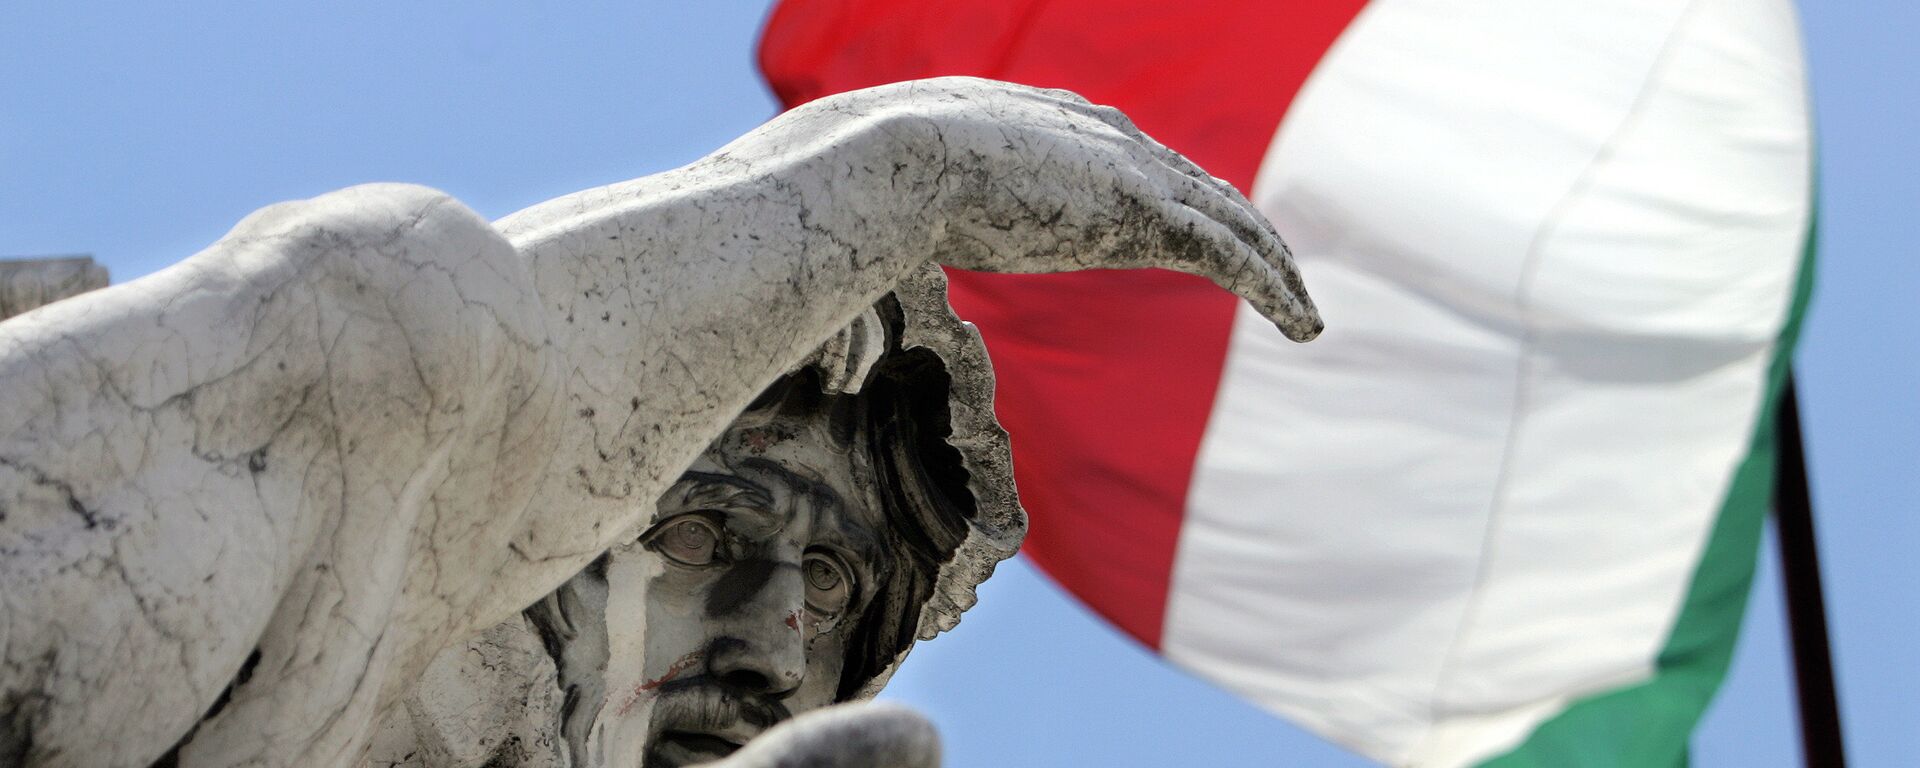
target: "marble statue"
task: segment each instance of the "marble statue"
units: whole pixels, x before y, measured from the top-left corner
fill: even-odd
[[[636,539],[616,546],[539,603],[466,643],[446,648],[431,662],[399,716],[388,716],[369,753],[368,765],[452,767],[601,765],[676,766],[722,758],[792,714],[868,697],[877,692],[914,642],[954,625],[995,563],[1013,554],[1026,528],[1014,489],[1008,440],[992,416],[993,377],[977,333],[950,312],[943,273],[931,266],[910,274],[874,307],[754,400],[658,500]],[[918,746],[924,757],[880,765],[938,765],[931,730],[903,711],[891,719],[912,726],[893,738],[869,740]]]
[[[443,193],[406,185],[364,186],[266,208],[182,263],[139,280],[51,304],[0,323],[0,765],[354,765],[411,728],[413,739],[431,744],[452,722],[433,713],[441,652],[492,635],[531,629],[560,694],[553,759],[666,764],[728,752],[745,733],[687,712],[663,693],[695,668],[733,690],[765,694],[728,701],[698,691],[686,710],[728,706],[755,730],[777,713],[862,697],[880,685],[913,639],[954,622],[1014,531],[984,517],[953,531],[952,554],[913,618],[912,601],[881,600],[874,549],[840,534],[912,527],[845,510],[876,495],[952,488],[946,475],[915,490],[877,489],[884,450],[827,402],[857,396],[886,357],[862,351],[887,334],[884,298],[930,265],[1032,273],[1086,268],[1168,268],[1206,275],[1305,341],[1321,326],[1282,241],[1238,192],[1141,134],[1118,112],[1060,93],[969,79],[906,82],[819,100],[776,119],[684,169],[560,197],[491,224]],[[911,764],[929,748],[925,727],[892,708],[829,708],[797,716],[733,754],[734,765]],[[801,656],[727,671],[715,639],[765,639],[764,607],[800,594]],[[739,493],[791,498],[799,488],[773,468],[811,465],[838,505],[785,503],[779,521],[717,499],[745,478]],[[997,481],[965,481],[977,512]],[[975,414],[950,398],[954,433]],[[835,758],[806,758],[808,748],[842,747]]]

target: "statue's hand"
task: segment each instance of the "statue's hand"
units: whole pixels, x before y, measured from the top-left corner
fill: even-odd
[[[996,272],[1054,272],[1093,268],[1166,268],[1203,276],[1249,300],[1292,340],[1311,340],[1323,327],[1285,244],[1264,217],[1234,188],[1141,132],[1119,110],[1094,105],[1068,91],[1039,89],[971,78],[940,78],[852,92],[807,104],[790,117],[811,122],[833,118],[866,120],[889,139],[881,143],[842,141],[840,159],[850,169],[892,163],[887,193],[905,207],[896,214],[924,220],[931,229],[935,260],[950,266]]]
[[[883,703],[847,703],[805,713],[757,737],[729,758],[713,764],[714,768],[937,768],[941,764],[940,747],[936,729],[923,715],[902,705]]]

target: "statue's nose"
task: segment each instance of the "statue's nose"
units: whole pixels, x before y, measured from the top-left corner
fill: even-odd
[[[793,693],[804,680],[805,662],[795,643],[768,638],[763,640],[734,637],[725,637],[714,640],[708,654],[710,669],[713,676],[729,686],[770,698],[782,698]]]
[[[782,565],[767,580],[751,599],[738,606],[726,622],[728,631],[711,642],[707,655],[708,672],[714,677],[737,688],[773,698],[788,696],[802,684],[806,670],[805,645],[799,622],[804,610],[804,592],[797,565]]]

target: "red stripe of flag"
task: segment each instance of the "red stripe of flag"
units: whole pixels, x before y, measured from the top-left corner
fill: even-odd
[[[1194,463],[1223,369],[1236,299],[1202,280],[1168,272],[1088,272],[1034,277],[954,272],[951,299],[960,315],[980,326],[998,373],[997,412],[1012,436],[1018,485],[1033,522],[1024,550],[1044,570],[1121,629],[1158,648],[1172,565]],[[775,92],[789,107],[832,93],[903,80],[948,75],[971,75],[1068,90],[1127,112],[1143,130],[1246,192],[1289,103],[1314,66],[1363,5],[1362,0],[1323,0],[1301,6],[1249,0],[946,0],[782,0],[770,14],[759,49],[761,66]]]

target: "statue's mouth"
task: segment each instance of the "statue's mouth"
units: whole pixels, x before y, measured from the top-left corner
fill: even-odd
[[[739,743],[711,734],[677,730],[663,732],[656,741],[648,756],[647,768],[676,768],[716,761],[731,754],[741,747]]]
[[[710,762],[726,757],[767,728],[790,717],[790,713],[781,702],[734,689],[704,676],[672,680],[660,686],[649,721],[648,731],[653,735],[646,751],[646,768],[673,768]]]

